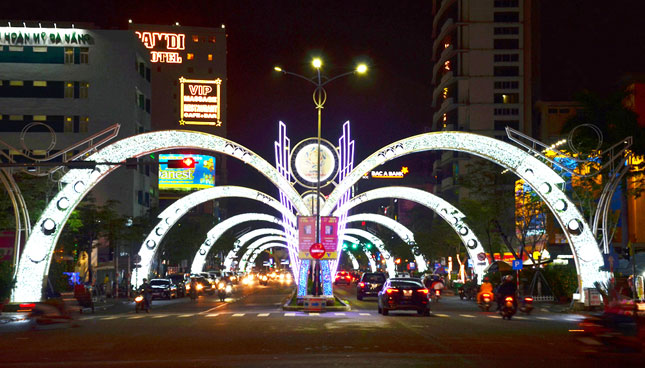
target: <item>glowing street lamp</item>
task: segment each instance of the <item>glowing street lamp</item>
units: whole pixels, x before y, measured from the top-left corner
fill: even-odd
[[[354,70],[329,78],[321,74],[321,70],[323,63],[319,57],[312,60],[312,66],[317,70],[317,74],[314,78],[309,78],[293,72],[287,71],[278,66],[274,66],[274,70],[281,73],[298,77],[312,83],[315,87],[313,94],[313,98],[317,114],[317,171],[316,198],[316,244],[321,242],[320,234],[320,169],[321,153],[320,149],[321,143],[321,113],[327,98],[326,91],[323,87],[332,81],[351,74],[365,74],[367,71],[367,65],[363,63],[359,64]],[[314,271],[314,296],[320,296],[320,262],[316,259]]]

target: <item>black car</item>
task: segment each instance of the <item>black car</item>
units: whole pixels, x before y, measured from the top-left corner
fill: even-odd
[[[169,279],[176,285],[177,289],[177,296],[180,297],[185,297],[186,295],[186,283],[184,274],[173,274],[168,276]]]
[[[378,296],[378,295],[387,279],[384,273],[364,273],[359,280],[357,284],[357,299],[361,301],[364,297],[371,296]]]
[[[152,298],[159,298],[170,299],[177,296],[177,288],[170,279],[152,279],[150,282],[150,286],[152,290]]]
[[[389,311],[394,310],[416,310],[418,314],[427,316],[430,314],[429,303],[429,290],[423,284],[420,279],[414,278],[393,278],[386,281],[382,289],[378,294],[378,312],[384,315],[388,315]]]

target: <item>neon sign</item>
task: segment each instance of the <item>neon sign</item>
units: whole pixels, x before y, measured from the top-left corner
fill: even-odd
[[[158,32],[143,32],[135,31],[136,34],[140,39],[146,48],[153,49],[158,46],[167,50],[185,50],[185,34],[181,34]],[[183,60],[179,53],[174,51],[151,51],[151,62],[156,63],[182,63]]]
[[[77,45],[89,45],[94,44],[94,39],[87,31],[79,29],[37,28],[11,27],[0,27],[0,45],[19,46],[53,46],[68,45],[72,46]]]
[[[370,173],[366,173],[363,177],[363,179],[369,179],[371,173],[371,178],[378,179],[400,179],[405,177],[405,175],[409,173],[409,168],[404,166],[398,171],[381,171],[375,170]]]
[[[202,125],[221,126],[219,103],[220,101],[221,79],[209,80],[191,80],[181,77],[180,80],[180,125]]]

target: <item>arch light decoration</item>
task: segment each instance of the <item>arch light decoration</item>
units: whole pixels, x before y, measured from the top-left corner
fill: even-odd
[[[282,236],[286,237],[286,233],[285,231],[273,228],[262,228],[260,229],[256,229],[242,235],[235,241],[234,246],[238,249],[235,253],[234,258],[238,256],[239,251],[250,241],[261,236],[266,236],[271,235]],[[238,269],[242,269],[239,264],[238,262]],[[288,241],[286,245],[289,245]]]
[[[406,227],[397,221],[386,216],[377,214],[363,213],[349,216],[345,219],[347,223],[354,222],[360,222],[364,221],[377,223],[389,229],[394,232],[407,244],[411,246],[411,250],[418,266],[418,272],[425,272],[427,269],[427,262],[424,256],[420,251],[414,239],[413,233]]]
[[[233,227],[246,222],[257,221],[269,222],[278,225],[282,225],[282,220],[278,219],[277,217],[266,214],[256,213],[248,213],[246,214],[236,215],[214,226],[207,234],[206,238],[195,255],[191,267],[191,273],[198,273],[203,272],[203,267],[207,256],[211,248],[224,233]],[[234,244],[234,249],[230,251],[224,261],[225,269],[230,269],[234,260],[235,254],[241,246],[238,238]]]
[[[221,186],[200,190],[192,193],[175,201],[161,213],[158,216],[159,222],[148,235],[142,244],[138,253],[141,258],[141,268],[131,276],[131,283],[137,287],[142,284],[144,278],[148,277],[155,256],[163,239],[167,233],[177,221],[191,209],[200,204],[213,199],[234,197],[251,199],[259,201],[279,211],[286,213],[288,211],[281,203],[269,196],[256,190],[237,186]],[[290,213],[291,216],[295,218],[294,214]]]
[[[365,254],[368,260],[368,262],[370,266],[371,272],[377,272],[376,262],[372,256],[372,254],[368,249],[364,248],[363,249]],[[342,238],[343,241],[348,241],[352,243],[360,243],[360,239],[353,237],[349,235],[344,235]],[[353,264],[355,259],[356,261],[355,268],[356,269],[360,268],[356,266],[359,266],[358,262],[354,255],[350,252],[348,251],[346,252],[340,251],[349,255],[352,260]]]
[[[352,264],[352,268],[355,270],[357,270],[360,268],[359,265],[357,258],[350,252],[346,252],[346,253]],[[372,272],[374,272],[373,270]]]
[[[257,170],[281,190],[302,216],[311,214],[297,192],[287,180],[268,162],[250,150],[234,142],[218,136],[200,132],[175,130],[144,133],[123,139],[106,146],[86,159],[98,163],[94,169],[71,169],[60,181],[65,185],[48,204],[38,221],[34,225],[21,257],[16,275],[16,286],[11,297],[11,302],[41,301],[43,289],[56,243],[67,220],[74,209],[94,186],[119,166],[99,163],[125,162],[127,158],[134,158],[155,152],[173,149],[201,149],[225,154],[240,160]]]
[[[287,242],[287,238],[284,236],[279,236],[275,235],[273,236],[267,236],[260,238],[249,245],[249,246],[245,252],[242,256],[239,265],[239,269],[243,270],[247,269],[247,264],[254,250],[261,246],[261,245],[265,244],[269,242]]]
[[[371,200],[394,197],[409,200],[420,204],[432,210],[444,219],[453,229],[461,239],[466,248],[470,258],[474,260],[474,271],[478,276],[478,282],[483,281],[484,271],[488,263],[485,252],[481,243],[472,230],[468,226],[464,220],[466,216],[448,202],[433,194],[419,189],[414,188],[393,186],[380,188],[368,191],[354,197],[345,205],[338,210],[342,211],[346,211],[358,205]]]
[[[288,250],[288,245],[281,243],[267,243],[260,246],[253,251],[248,262],[247,268],[247,272],[251,271],[257,257],[265,250],[272,248],[287,248]],[[289,265],[293,272],[293,268],[291,264]]]
[[[364,230],[360,229],[346,228],[342,235],[352,235],[364,238],[374,244],[377,249],[386,262],[386,270],[390,277],[395,277],[396,271],[396,267],[393,258],[390,254],[386,249],[382,241],[376,236]],[[351,201],[347,203],[351,203]]]
[[[330,194],[321,211],[322,215],[329,215],[338,204],[343,194],[348,190],[367,172],[388,161],[411,153],[435,150],[445,150],[462,152],[475,155],[497,164],[509,170],[522,179],[536,192],[549,208],[561,226],[571,247],[578,273],[579,290],[593,288],[596,282],[607,286],[611,273],[599,270],[604,262],[597,242],[591,228],[575,205],[563,191],[565,182],[555,171],[532,155],[500,140],[472,133],[443,131],[422,134],[400,140],[378,150],[358,165]],[[584,293],[580,292],[580,301],[584,302]]]

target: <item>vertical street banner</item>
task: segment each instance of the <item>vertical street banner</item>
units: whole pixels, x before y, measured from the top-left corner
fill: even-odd
[[[298,219],[299,249],[299,258],[302,259],[314,259],[309,252],[310,247],[316,242],[316,216],[298,216],[297,221]]]
[[[321,242],[325,249],[325,253],[322,259],[337,259],[338,233],[338,217],[328,216],[321,216]]]

